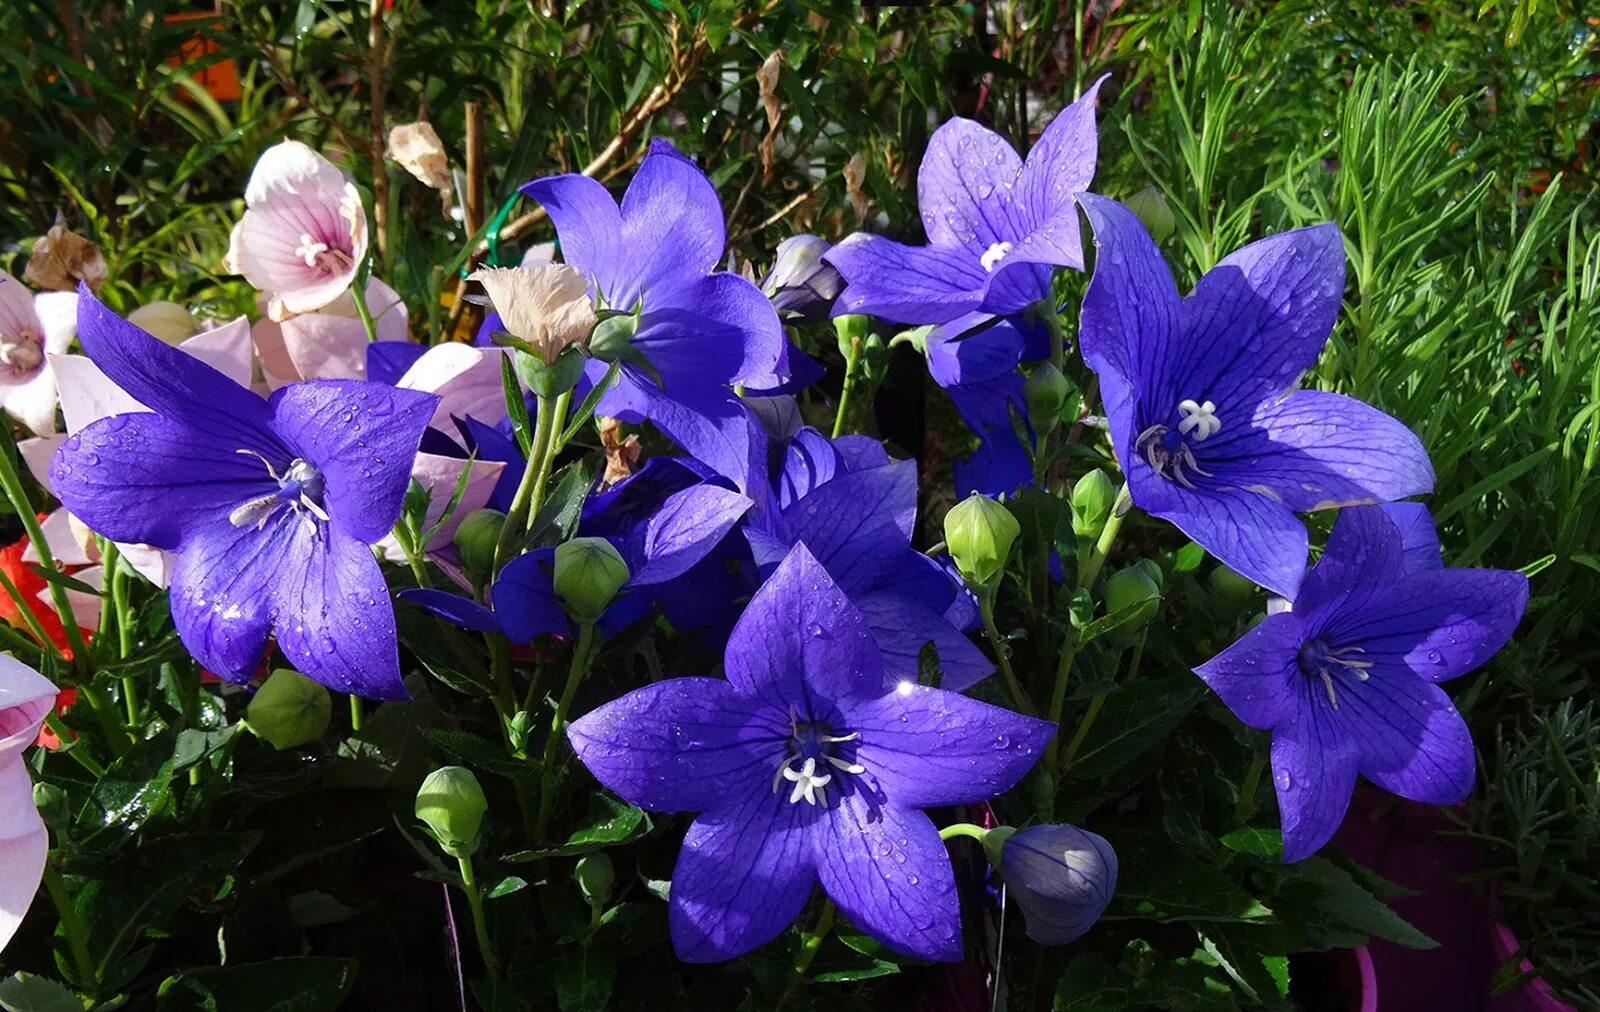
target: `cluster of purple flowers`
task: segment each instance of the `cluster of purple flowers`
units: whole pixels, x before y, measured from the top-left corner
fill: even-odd
[[[854,925],[908,956],[951,961],[963,952],[954,874],[939,831],[924,810],[987,801],[1019,784],[1057,728],[961,694],[993,670],[967,633],[979,623],[978,601],[951,568],[912,547],[918,504],[916,469],[867,436],[828,437],[800,424],[791,393],[815,375],[774,309],[801,318],[836,296],[833,311],[922,326],[929,368],[981,439],[957,482],[986,492],[1010,493],[1036,474],[1019,365],[1060,353],[1051,284],[1057,269],[1086,269],[1079,214],[1086,212],[1097,250],[1077,332],[1132,505],[1175,526],[1227,565],[1286,603],[1198,672],[1246,725],[1269,730],[1287,861],[1316,851],[1338,826],[1358,773],[1402,797],[1458,801],[1473,785],[1474,757],[1465,724],[1437,683],[1477,668],[1508,639],[1526,604],[1527,580],[1511,572],[1444,569],[1427,510],[1400,500],[1431,490],[1432,468],[1418,439],[1388,414],[1337,393],[1293,388],[1327,342],[1343,292],[1342,238],[1332,224],[1283,233],[1233,252],[1181,297],[1154,241],[1127,207],[1094,194],[1096,85],[1052,122],[1026,159],[981,125],[956,119],[934,134],[918,180],[927,247],[853,235],[819,258],[818,239],[789,248],[767,291],[724,269],[724,217],[708,177],[667,143],[655,141],[619,204],[595,180],[567,174],[527,184],[557,227],[564,261],[490,286],[537,415],[565,425],[577,399],[604,417],[652,425],[682,449],[591,490],[574,525],[626,570],[598,613],[578,616],[560,586],[559,548],[502,538],[484,580],[403,595],[462,627],[522,643],[582,627],[608,636],[652,614],[724,648],[722,675],[657,680],[589,712],[565,728],[574,752],[600,783],[645,810],[695,813],[671,880],[670,921],[677,952],[688,961],[731,959],[778,936],[820,887]],[[172,552],[172,619],[194,658],[228,680],[249,680],[272,642],[307,677],[377,700],[405,697],[391,596],[374,552],[400,520],[423,456],[498,465],[457,507],[518,511],[543,462],[524,458],[497,385],[443,397],[402,383],[415,349],[372,345],[362,378],[301,378],[264,396],[118,318],[84,290],[77,329],[86,355],[144,409],[86,424],[57,451],[48,479],[65,506],[104,537]],[[1117,861],[1104,839],[1072,827],[1033,826],[994,846],[999,874],[1039,941],[1065,943],[1085,931],[1110,899]],[[285,262],[342,292],[350,266],[336,228]],[[1297,513],[1341,508],[1321,560],[1307,572],[1308,534]],[[464,571],[449,545],[421,545],[448,574]],[[928,643],[939,660],[939,686],[918,681]],[[563,388],[552,378],[567,355],[582,368]]]

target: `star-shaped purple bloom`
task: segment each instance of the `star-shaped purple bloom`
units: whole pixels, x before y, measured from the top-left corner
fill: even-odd
[[[1414,801],[1444,805],[1465,799],[1475,777],[1474,751],[1468,728],[1439,683],[1478,668],[1506,643],[1523,614],[1528,594],[1527,578],[1511,571],[1442,568],[1431,521],[1420,504],[1352,507],[1341,511],[1320,562],[1310,570],[1289,610],[1269,617],[1196,671],[1246,725],[1272,731],[1271,760],[1282,822],[1285,861],[1298,861],[1322,847],[1342,822],[1358,772],[1381,788]]]
[[[758,389],[779,386],[785,378],[775,375],[785,342],[778,315],[760,289],[738,274],[717,270],[726,246],[725,220],[714,187],[703,172],[665,140],[656,139],[618,205],[599,181],[576,173],[545,177],[526,184],[521,191],[544,206],[557,230],[565,262],[586,273],[605,309],[638,314],[630,348],[645,362],[625,361],[615,386],[598,403],[599,414],[634,421],[647,417],[680,443],[685,441],[667,427],[678,421],[694,422],[694,412],[673,411],[674,407],[708,408],[730,400],[729,386],[743,383]],[[603,374],[604,362],[591,367]]]
[[[1225,257],[1182,299],[1154,242],[1131,211],[1112,200],[1086,193],[1079,198],[1093,227],[1099,257],[1081,310],[1080,341],[1085,362],[1097,373],[1113,440],[1134,503],[1152,515],[1169,521],[1231,568],[1284,597],[1292,597],[1305,571],[1308,537],[1296,513],[1347,505],[1387,502],[1430,491],[1435,476],[1418,437],[1392,417],[1351,397],[1291,387],[1315,362],[1329,336],[1343,293],[1344,261],[1341,237],[1332,223],[1295,230],[1255,242]]]
[[[925,340],[930,375],[945,389],[982,443],[977,454],[957,471],[958,492],[970,487],[992,494],[1010,493],[1031,479],[1031,457],[1015,431],[1011,408],[1025,419],[1018,363],[1048,355],[1048,332],[1024,318],[1025,309],[1049,298],[1053,269],[1085,267],[1075,198],[1093,179],[1097,157],[1095,106],[1103,78],[1053,119],[1024,161],[1002,136],[969,119],[954,118],[934,132],[919,169],[917,197],[929,245],[917,248],[864,232],[850,236],[825,256],[848,282],[833,312],[869,314],[904,324],[938,324]]]
[[[54,490],[68,510],[113,541],[149,544],[176,553],[171,589],[172,616],[183,643],[204,667],[230,680],[247,681],[258,669],[270,634],[302,673],[340,691],[381,699],[406,698],[400,676],[392,604],[381,572],[369,546],[387,534],[399,517],[420,439],[437,405],[437,396],[359,380],[290,383],[266,401],[190,355],[181,353],[117,316],[81,288],[78,335],[86,354],[121,388],[152,410],[103,418],[70,437],[52,460],[50,475]]]
[[[775,938],[797,917],[818,883],[853,924],[900,953],[950,962],[962,955],[961,925],[952,866],[938,832],[921,808],[986,800],[1016,784],[1034,763],[1054,726],[949,692],[905,683],[886,688],[877,651],[861,614],[805,547],[796,547],[752,600],[728,641],[725,678],[676,678],[635,690],[574,722],[567,730],[575,752],[604,785],[646,810],[700,812],[688,831],[672,879],[669,921],[676,951],[687,962],[733,959]]]

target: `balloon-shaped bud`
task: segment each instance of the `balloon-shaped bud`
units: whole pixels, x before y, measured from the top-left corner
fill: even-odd
[[[287,749],[307,744],[320,738],[329,728],[332,709],[330,693],[324,686],[291,669],[278,669],[272,672],[248,704],[246,720],[252,730],[276,749]]]
[[[1028,936],[1038,943],[1049,945],[1067,944],[1083,935],[1103,913],[1114,893],[1118,871],[1117,856],[1108,842],[1096,834],[1068,825],[1050,824],[1030,827],[1003,836],[997,870],[1007,889],[1007,898],[1021,908]]]
[[[1044,362],[1034,368],[1027,378],[1024,388],[1029,420],[1035,431],[1041,435],[1048,434],[1059,424],[1061,412],[1071,392],[1071,384],[1058,367],[1049,362]]]
[[[588,624],[597,621],[630,576],[629,567],[620,554],[606,539],[595,537],[582,537],[563,543],[556,548],[553,583],[555,592],[561,597],[569,614],[579,623]]]
[[[128,321],[168,344],[175,345],[200,332],[200,324],[188,309],[181,305],[168,301],[155,301],[139,307],[130,312],[127,317]]]
[[[611,859],[603,852],[598,851],[581,857],[573,870],[573,876],[586,902],[592,907],[602,906],[610,896],[615,880],[615,874]]]
[[[762,282],[761,288],[779,313],[802,320],[820,320],[826,316],[844,284],[843,278],[833,266],[822,259],[832,246],[817,236],[802,234],[786,239],[778,245],[771,270]]]
[[[944,521],[945,542],[950,555],[963,577],[976,587],[988,588],[998,581],[1011,550],[1020,532],[1020,525],[1008,509],[996,500],[975,492],[948,512]]]
[[[1143,568],[1136,565],[1117,571],[1109,577],[1105,586],[1105,599],[1107,614],[1115,614],[1137,607],[1160,598],[1160,588]]]
[[[458,551],[463,570],[477,583],[482,583],[491,577],[496,549],[506,516],[497,510],[483,508],[470,511],[462,519],[453,536],[453,542]]]
[[[854,346],[857,341],[865,341],[868,335],[871,321],[869,317],[859,314],[844,314],[833,318],[837,341],[837,346],[841,356],[848,362],[854,353]]]
[[[1175,217],[1159,189],[1151,184],[1127,199],[1126,206],[1136,215],[1157,244],[1162,243],[1174,233],[1176,223]]]
[[[602,318],[594,328],[589,340],[588,349],[593,357],[606,361],[629,358],[632,351],[632,341],[638,327],[639,318],[634,314],[621,313]]]
[[[1070,501],[1074,532],[1079,538],[1090,539],[1097,538],[1110,516],[1117,494],[1116,487],[1104,471],[1096,469],[1086,474],[1074,484]]]
[[[423,782],[417,793],[415,804],[415,816],[425,824],[445,852],[454,857],[469,857],[478,847],[480,830],[489,805],[479,782],[471,770],[458,766],[446,766],[431,773]]]

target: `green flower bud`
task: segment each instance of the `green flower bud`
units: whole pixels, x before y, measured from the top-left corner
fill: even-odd
[[[554,567],[554,590],[563,600],[570,615],[580,623],[592,623],[598,620],[630,576],[629,568],[617,550],[604,538],[584,537],[565,542],[556,548]]]
[[[200,324],[187,308],[169,301],[157,301],[138,307],[127,315],[128,321],[168,344],[175,345],[200,332]]]
[[[44,822],[53,829],[69,826],[72,820],[68,795],[62,788],[50,783],[39,782],[34,784],[32,791],[34,804]]]
[[[588,343],[589,352],[593,357],[606,361],[627,358],[632,350],[632,341],[638,326],[638,316],[631,314],[620,314],[607,317],[595,326]]]
[[[1138,217],[1157,244],[1162,243],[1174,233],[1176,223],[1174,215],[1159,189],[1152,185],[1146,187],[1126,200],[1125,206]]]
[[[1209,585],[1216,596],[1230,605],[1241,607],[1253,599],[1257,586],[1247,578],[1225,566],[1219,565],[1209,575]]]
[[[1165,576],[1159,564],[1150,559],[1141,559],[1131,567],[1144,573],[1156,587],[1158,591],[1164,588]]]
[[[1081,538],[1092,539],[1097,538],[1110,516],[1116,497],[1116,488],[1105,472],[1097,469],[1086,474],[1075,483],[1071,496],[1071,506],[1074,533]]]
[[[600,907],[608,900],[614,885],[615,878],[612,860],[603,852],[597,851],[580,858],[573,871],[573,876],[586,902],[592,907]]]
[[[836,332],[839,352],[847,361],[851,358],[853,343],[858,340],[864,341],[868,333],[871,318],[858,314],[846,314],[835,317],[833,321]]]
[[[496,510],[484,508],[471,511],[463,517],[453,537],[453,542],[458,551],[463,568],[470,578],[477,583],[486,582],[492,575],[495,552],[506,515]]]
[[[1018,831],[1013,827],[1007,826],[998,826],[990,829],[986,832],[981,842],[987,859],[993,868],[999,868],[1001,863],[1004,842]]]
[[[324,686],[291,669],[278,669],[273,671],[251,700],[247,709],[247,723],[256,734],[280,750],[300,746],[319,739],[329,728],[332,710],[330,693]]]
[[[1106,612],[1112,615],[1140,606],[1160,598],[1160,588],[1139,566],[1131,566],[1114,573],[1107,581],[1105,587]]]
[[[540,398],[553,398],[574,388],[582,375],[587,359],[577,347],[568,347],[559,354],[553,363],[546,363],[536,355],[517,349],[512,352],[512,361],[515,373],[526,388]]]
[[[1061,412],[1071,392],[1071,384],[1059,369],[1051,363],[1045,362],[1035,367],[1025,382],[1025,395],[1029,419],[1035,431],[1041,435],[1048,434],[1059,424]]]
[[[468,857],[478,848],[480,831],[488,805],[480,784],[473,772],[461,766],[448,766],[436,770],[424,780],[416,795],[415,814],[428,828],[446,853],[455,857]]]
[[[987,588],[999,580],[1010,552],[1020,532],[1020,525],[1008,509],[996,500],[976,492],[947,512],[944,522],[945,541],[951,557],[964,578],[975,586]]]

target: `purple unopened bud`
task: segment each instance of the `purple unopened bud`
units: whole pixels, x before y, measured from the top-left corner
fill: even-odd
[[[776,249],[774,262],[761,287],[778,313],[806,320],[817,320],[826,317],[843,286],[843,279],[835,268],[821,259],[832,248],[825,240],[807,233],[785,239]]]
[[[1108,842],[1096,834],[1068,825],[1038,825],[1017,831],[1003,840],[998,871],[1007,889],[1007,897],[1022,909],[1027,935],[1045,946],[1066,944],[1083,935],[1102,914],[1114,894],[1118,867],[1116,854]]]

